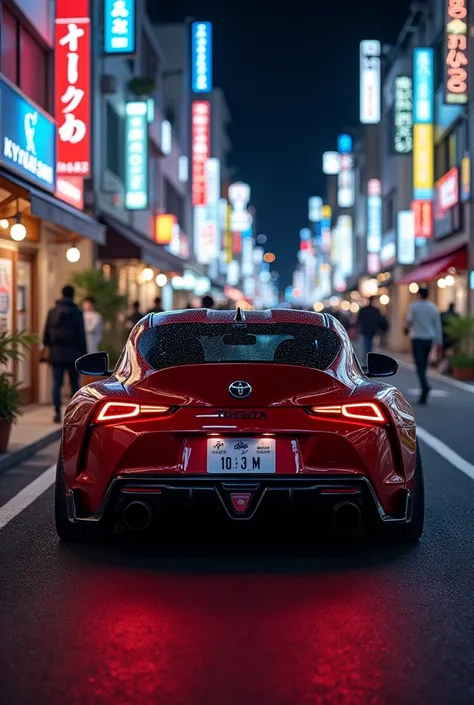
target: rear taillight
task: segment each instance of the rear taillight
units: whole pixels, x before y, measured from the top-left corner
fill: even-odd
[[[352,403],[340,405],[317,406],[311,408],[311,413],[321,416],[331,418],[337,418],[341,419],[345,418],[349,420],[369,422],[380,424],[387,423],[387,419],[377,404],[370,402],[362,402],[358,403]]]
[[[171,408],[167,406],[149,405],[144,405],[132,403],[118,402],[106,402],[99,410],[94,419],[94,423],[103,423],[126,420],[134,418],[138,420],[145,418],[166,416],[170,413]]]

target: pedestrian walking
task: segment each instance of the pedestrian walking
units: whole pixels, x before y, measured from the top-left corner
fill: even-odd
[[[62,289],[62,297],[48,313],[43,336],[43,345],[45,349],[43,356],[51,365],[53,376],[53,387],[54,423],[61,423],[61,392],[66,371],[68,374],[73,395],[79,390],[79,376],[75,368],[75,362],[78,358],[87,353],[87,346],[83,312],[74,302],[75,291],[73,287],[68,285]]]
[[[215,303],[213,298],[212,295],[208,294],[204,296],[203,296],[201,300],[201,308],[213,309],[215,307]]]
[[[83,311],[87,348],[87,352],[90,353],[98,352],[103,335],[103,319],[101,314],[96,309],[96,301],[94,297],[87,297],[83,302]]]
[[[441,317],[437,306],[428,300],[429,290],[421,287],[418,292],[418,300],[412,303],[407,313],[405,333],[411,336],[413,356],[420,384],[421,392],[418,403],[423,405],[427,403],[430,389],[427,379],[427,370],[431,352],[435,345],[438,357],[442,348],[443,335]]]
[[[370,297],[368,305],[361,308],[358,315],[357,323],[359,331],[363,338],[365,355],[366,355],[373,350],[373,342],[376,335],[385,329],[384,320],[380,311],[375,305],[375,297]]]
[[[161,313],[165,311],[162,307],[162,300],[159,296],[154,299],[154,307],[149,310],[147,314],[156,313]]]
[[[140,303],[136,300],[132,305],[132,310],[130,314],[125,321],[125,328],[129,331],[140,321],[143,315],[140,311]]]

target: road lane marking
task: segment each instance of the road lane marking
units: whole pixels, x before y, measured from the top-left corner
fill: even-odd
[[[449,392],[448,392],[444,390],[432,389],[430,392],[430,396],[433,397],[437,397],[444,398],[449,396]],[[420,396],[422,390],[413,388],[408,390],[410,395],[415,396]]]
[[[417,427],[417,436],[432,449],[456,468],[474,480],[474,466],[463,458],[447,445],[423,428]]]
[[[25,487],[5,504],[0,507],[0,530],[3,528],[54,484],[56,472],[56,464],[47,469],[32,482]]]
[[[471,393],[474,393],[474,386],[464,382],[446,376],[439,373],[435,371],[429,370],[428,373],[428,377],[438,380],[444,383],[458,388]],[[416,371],[415,365],[411,363],[398,359],[399,366],[414,372]]]

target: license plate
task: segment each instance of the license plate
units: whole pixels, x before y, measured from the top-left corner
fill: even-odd
[[[271,474],[276,472],[275,465],[275,439],[267,438],[259,439],[212,438],[207,440],[207,472],[213,474]]]

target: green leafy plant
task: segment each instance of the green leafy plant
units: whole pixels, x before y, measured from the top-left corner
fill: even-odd
[[[97,310],[103,317],[104,324],[110,324],[110,327],[115,328],[116,326],[119,314],[123,312],[127,309],[128,305],[127,297],[119,294],[117,281],[113,278],[106,278],[101,269],[91,269],[75,274],[72,278],[72,282],[78,291],[79,299],[83,300],[88,297],[93,297],[96,301]]]
[[[95,298],[97,311],[101,314],[104,322],[104,330],[100,348],[108,353],[110,366],[114,367],[122,351],[127,335],[121,320],[128,307],[127,297],[119,294],[117,280],[113,278],[107,278],[101,269],[91,269],[75,274],[72,279],[73,285],[77,288],[80,300],[90,297]]]
[[[140,98],[145,97],[149,97],[153,95],[157,89],[156,82],[151,78],[144,76],[136,76],[129,80],[127,86],[130,92],[134,94],[135,96]]]
[[[447,320],[444,329],[447,336],[453,341],[454,347],[454,353],[451,362],[453,367],[474,368],[474,316],[450,316]]]
[[[13,375],[10,372],[4,371],[0,373],[0,420],[13,421],[22,414],[22,401],[20,389],[21,384],[14,381]],[[18,361],[22,359],[33,344],[37,343],[37,336],[24,331],[6,332],[0,333],[0,366],[6,366],[12,361]]]

